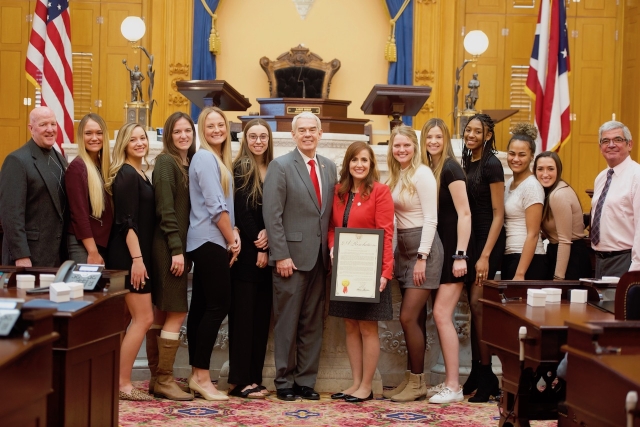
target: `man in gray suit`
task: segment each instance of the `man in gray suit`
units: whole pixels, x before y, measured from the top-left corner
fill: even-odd
[[[318,400],[320,395],[314,390],[317,375],[322,339],[326,273],[330,266],[327,236],[337,174],[335,164],[327,158],[317,155],[316,148],[322,135],[321,122],[314,114],[306,112],[293,117],[292,136],[298,147],[289,153],[273,160],[270,164],[264,181],[263,202],[263,212],[270,248],[269,263],[275,266],[273,273],[273,301],[275,321],[274,333],[277,398],[292,402],[297,394],[305,399]]]
[[[4,232],[4,238],[2,244],[2,265],[56,267],[60,265],[60,251],[63,238],[66,197],[64,190],[64,173],[67,167],[67,163],[63,156],[54,149],[58,130],[55,115],[49,107],[37,107],[30,112],[28,128],[33,136],[25,145],[9,154],[5,160],[0,171],[0,216]]]

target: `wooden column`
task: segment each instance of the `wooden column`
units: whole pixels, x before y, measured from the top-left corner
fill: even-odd
[[[189,101],[177,91],[176,82],[180,80],[190,80],[191,76],[192,33],[193,29],[193,2],[187,2],[180,0],[153,1],[145,0],[148,8],[148,26],[150,34],[150,43],[149,52],[154,55],[155,80],[154,97],[157,101],[153,111],[152,126],[158,128],[163,126],[167,117],[177,111],[189,112]]]
[[[458,48],[462,41],[454,23],[458,22],[457,13],[460,7],[458,1],[417,0],[415,4],[414,25],[414,85],[429,85],[433,89],[430,98],[415,118],[414,128],[420,129],[427,120],[434,117],[439,117],[450,123],[451,115],[453,108],[453,88]]]

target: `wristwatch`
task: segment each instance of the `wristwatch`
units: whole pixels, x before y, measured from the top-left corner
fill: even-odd
[[[422,253],[418,253],[417,255],[417,259],[420,260],[426,260],[428,257],[429,256]]]
[[[455,260],[467,260],[468,258],[468,257],[465,252],[466,251],[458,251],[451,257]]]

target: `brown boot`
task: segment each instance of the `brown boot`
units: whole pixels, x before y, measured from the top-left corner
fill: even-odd
[[[409,381],[403,391],[395,396],[391,397],[391,400],[395,402],[408,402],[412,401],[419,400],[426,398],[427,390],[426,386],[424,382],[424,374],[416,374],[410,373]]]
[[[158,364],[158,344],[157,340],[160,334],[161,330],[159,329],[149,329],[146,334],[146,350],[149,370],[151,376],[149,382],[149,394],[154,394],[154,386],[156,382],[156,372]]]
[[[171,400],[182,401],[193,400],[193,396],[189,393],[184,392],[175,381],[173,377],[173,366],[179,345],[179,341],[157,337],[158,344],[159,360],[157,370],[157,379],[154,388],[154,395],[157,397],[163,397]]]
[[[402,392],[408,383],[409,382],[410,374],[411,373],[408,369],[405,373],[404,380],[395,388],[391,390],[387,390],[383,392],[383,397],[389,399],[394,396]]]

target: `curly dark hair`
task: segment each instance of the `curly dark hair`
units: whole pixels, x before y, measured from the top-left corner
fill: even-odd
[[[467,182],[472,192],[474,192],[482,179],[482,174],[485,165],[490,155],[497,153],[495,134],[494,129],[495,125],[491,117],[485,114],[479,113],[470,117],[470,118],[466,126],[474,120],[477,120],[483,124],[483,133],[482,137],[483,141],[483,147],[480,162],[480,166],[470,176],[469,171],[471,163],[472,153],[470,149],[464,144],[462,152],[462,165],[464,170],[467,175]],[[492,134],[487,140],[486,135],[490,133]]]
[[[511,143],[511,142],[516,140],[521,141],[528,143],[532,156],[536,153],[536,140],[538,133],[537,128],[533,125],[529,123],[519,123],[514,125],[512,129],[512,136],[509,141],[507,145],[507,151]]]

